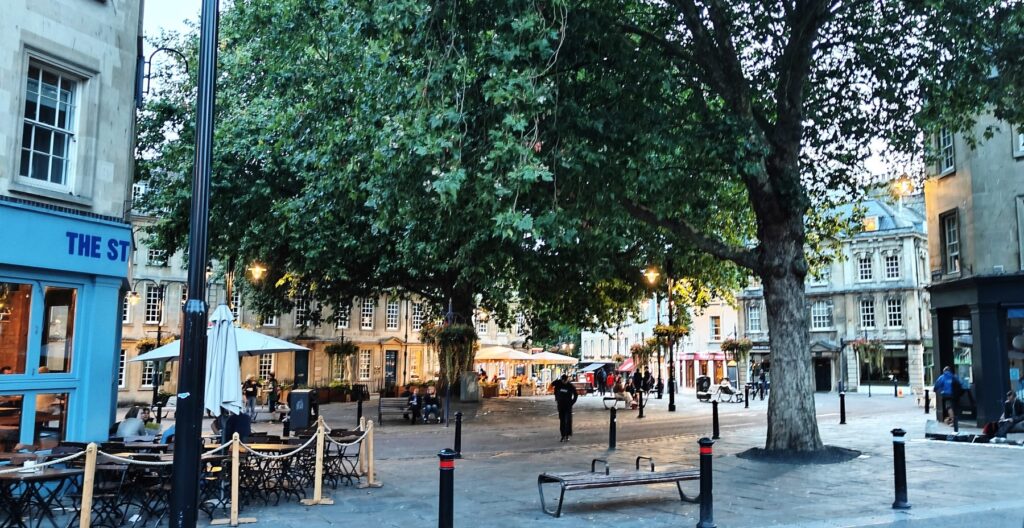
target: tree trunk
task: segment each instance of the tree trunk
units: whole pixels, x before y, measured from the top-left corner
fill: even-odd
[[[770,381],[771,386],[767,417],[767,431],[766,450],[814,451],[823,448],[816,420],[811,358],[809,351],[809,331],[804,280],[806,273],[806,262],[804,258],[802,216],[777,227],[787,235],[762,239],[763,257],[762,279],[770,337],[771,356]]]

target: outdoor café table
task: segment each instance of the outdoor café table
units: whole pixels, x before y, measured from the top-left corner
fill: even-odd
[[[8,513],[8,518],[3,520],[0,528],[12,526],[24,528],[29,528],[30,524],[25,524],[23,517],[34,509],[40,513],[36,524],[37,528],[45,516],[55,528],[58,528],[52,513],[52,506],[54,501],[59,495],[65,483],[70,479],[83,475],[84,471],[80,469],[57,469],[47,467],[29,472],[17,472],[0,474],[0,504],[3,510]],[[42,491],[48,483],[56,483],[56,487],[45,498]],[[20,486],[25,486],[20,496],[15,494],[15,489]]]
[[[140,452],[145,451],[154,452],[166,452],[169,448],[169,444],[146,442],[125,442],[124,447],[127,451]]]
[[[249,456],[244,459],[240,476],[241,486],[249,498],[258,498],[265,504],[269,504],[272,496],[276,505],[282,496],[286,498],[294,496],[298,499],[304,498],[305,494],[302,484],[306,480],[303,468],[303,453],[296,453],[295,456],[284,458],[267,458],[256,456]],[[241,446],[240,453],[251,451],[258,453],[275,456],[290,453],[302,447],[297,445],[283,444],[255,443]],[[208,450],[220,448],[220,443],[203,446]]]

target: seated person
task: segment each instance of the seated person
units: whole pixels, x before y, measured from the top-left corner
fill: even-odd
[[[403,391],[399,395],[399,397],[409,399],[413,394],[413,387],[411,383],[405,386]],[[408,420],[409,418],[409,413],[403,413],[403,419]]]
[[[411,391],[411,394],[408,398],[408,409],[412,416],[411,415],[410,423],[415,424],[421,417],[422,399],[419,393],[419,388],[413,387]]]
[[[613,387],[613,394],[618,399],[624,400],[627,406],[632,409],[637,408],[637,404],[634,401],[632,394],[626,390],[621,378],[616,380],[615,384]]]
[[[234,433],[238,433],[241,441],[246,442],[251,433],[251,417],[245,413],[230,415],[227,419],[222,434],[222,444],[231,441]]]
[[[1005,437],[1008,432],[1024,432],[1024,403],[1017,399],[1015,391],[1007,391],[1003,412],[998,422],[997,437]]]
[[[146,436],[146,432],[145,423],[140,419],[136,417],[127,417],[119,423],[115,432],[114,436],[128,440],[138,439]]]
[[[440,422],[440,401],[436,394],[436,390],[434,386],[428,386],[427,393],[422,399],[422,413],[423,421],[427,422],[432,414],[434,415],[436,420]]]
[[[736,394],[735,390],[731,384],[731,380],[727,377],[723,377],[720,382],[719,387],[719,392],[729,395]]]
[[[170,444],[174,442],[175,429],[175,425],[173,423],[167,430],[163,432],[160,441],[161,444]]]

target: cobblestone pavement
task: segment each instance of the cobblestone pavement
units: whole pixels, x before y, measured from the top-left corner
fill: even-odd
[[[830,465],[798,465],[767,463],[738,458],[735,454],[763,444],[766,433],[765,412],[767,401],[754,401],[748,410],[741,404],[720,404],[721,438],[714,447],[714,507],[716,523],[722,527],[792,526],[811,527],[894,526],[958,527],[963,526],[1024,527],[1024,502],[1018,485],[1024,448],[998,445],[978,445],[924,440],[926,416],[912,399],[852,394],[847,396],[848,424],[839,426],[838,397],[825,394],[816,397],[820,430],[826,444],[855,449],[864,453],[853,461]],[[506,527],[533,526],[605,526],[627,524],[632,527],[695,526],[699,507],[680,502],[672,485],[567,492],[562,517],[557,520],[541,512],[535,477],[543,471],[569,471],[587,469],[592,458],[607,458],[614,470],[631,468],[636,455],[652,456],[660,469],[697,466],[697,438],[711,434],[711,405],[697,402],[691,392],[678,395],[678,413],[667,413],[667,399],[651,401],[642,421],[633,410],[619,412],[618,450],[607,450],[608,414],[597,397],[582,397],[575,408],[575,434],[569,444],[558,443],[557,418],[553,400],[548,397],[485,400],[482,404],[457,406],[464,412],[463,459],[458,461],[455,476],[455,513],[457,526]],[[244,515],[256,516],[262,525],[289,526],[370,525],[382,527],[431,526],[437,523],[438,450],[452,446],[454,429],[438,425],[410,425],[391,419],[377,428],[376,447],[379,489],[361,490],[345,487],[329,491],[336,504],[309,508],[292,502],[275,507],[246,509]],[[893,489],[891,428],[902,427],[908,431],[907,453],[910,511],[892,511]],[[355,424],[355,403],[324,405],[321,412],[332,427]],[[376,401],[364,403],[365,416],[376,420]],[[279,431],[279,424],[259,423],[255,428]],[[696,481],[683,488],[696,493]]]

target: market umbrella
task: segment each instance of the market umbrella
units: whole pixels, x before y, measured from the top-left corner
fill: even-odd
[[[531,359],[534,363],[550,365],[555,364],[575,365],[580,361],[576,358],[575,358],[561,354],[549,352],[545,351],[531,355]]]
[[[235,337],[238,355],[258,355],[270,353],[310,350],[309,348],[253,331],[241,328],[235,328]],[[135,357],[131,361],[177,360],[179,355],[180,339],[172,342]],[[208,341],[213,339],[213,331],[211,327],[208,331]]]
[[[229,308],[222,304],[216,309],[211,317],[212,327],[209,332],[207,344],[207,357],[204,400],[205,409],[215,415],[220,415],[223,410],[230,414],[240,414],[242,409],[241,376],[239,354],[236,338],[236,329],[233,323],[233,316]]]
[[[494,346],[481,348],[476,353],[474,359],[477,362],[491,361],[502,362],[506,361],[513,362],[528,362],[533,360],[533,355],[507,347]]]

